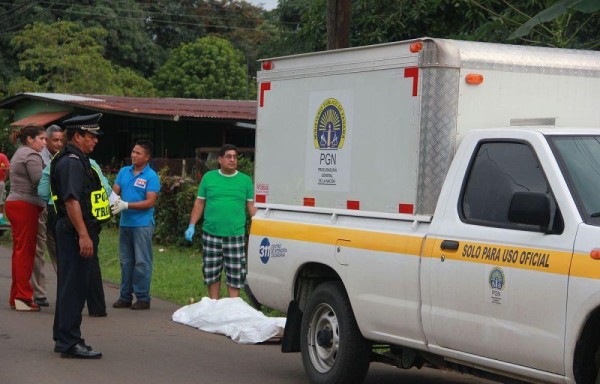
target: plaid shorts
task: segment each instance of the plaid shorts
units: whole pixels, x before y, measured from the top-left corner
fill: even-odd
[[[243,288],[245,283],[246,275],[245,240],[243,235],[239,236],[230,236],[226,237],[214,236],[203,231],[202,237],[203,245],[203,271],[205,284],[208,285],[220,281],[220,276],[224,265],[227,285],[233,288]]]

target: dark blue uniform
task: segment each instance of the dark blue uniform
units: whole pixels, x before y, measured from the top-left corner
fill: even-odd
[[[66,352],[78,343],[83,342],[80,328],[84,303],[90,294],[91,282],[99,283],[102,297],[95,297],[104,304],[104,296],[101,284],[100,270],[97,256],[100,228],[100,222],[92,213],[93,202],[91,197],[94,191],[102,189],[100,179],[90,166],[88,157],[78,148],[68,143],[64,150],[53,160],[51,168],[51,186],[53,195],[57,198],[55,202],[57,210],[56,239],[58,266],[57,275],[58,279],[56,309],[53,332],[56,352]],[[93,244],[94,253],[93,257],[85,258],[80,255],[78,234],[67,214],[65,203],[70,198],[79,201],[84,221]]]

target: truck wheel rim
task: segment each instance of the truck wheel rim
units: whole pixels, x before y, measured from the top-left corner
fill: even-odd
[[[339,327],[336,314],[330,306],[326,304],[320,304],[315,310],[311,318],[309,331],[307,336],[308,338],[308,350],[312,365],[319,373],[327,373],[333,366],[336,359],[339,347]]]

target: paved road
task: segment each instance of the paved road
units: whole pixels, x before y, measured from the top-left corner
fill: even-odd
[[[49,279],[48,289],[51,306],[38,313],[25,313],[11,310],[8,304],[8,295],[11,282],[10,249],[0,246],[0,384],[41,384],[65,383],[118,384],[211,383],[244,384],[307,383],[299,354],[281,354],[279,345],[240,345],[223,336],[203,332],[171,321],[171,314],[179,308],[177,304],[154,298],[150,311],[115,310],[111,307],[107,318],[91,318],[84,316],[82,328],[86,342],[105,355],[101,360],[84,360],[62,359],[54,351],[51,330],[53,323],[56,281],[50,266],[48,271]],[[372,364],[366,383],[374,384],[403,383],[403,384],[440,383],[452,384],[467,383],[481,384],[489,382],[468,376],[427,369],[402,370],[380,364]],[[105,292],[109,305],[118,298],[118,287],[105,283]]]

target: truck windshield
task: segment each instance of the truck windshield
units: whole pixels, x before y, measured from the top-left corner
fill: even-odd
[[[592,225],[600,226],[600,136],[551,136],[549,140],[553,148],[561,168],[579,208],[581,214],[585,222]]]

